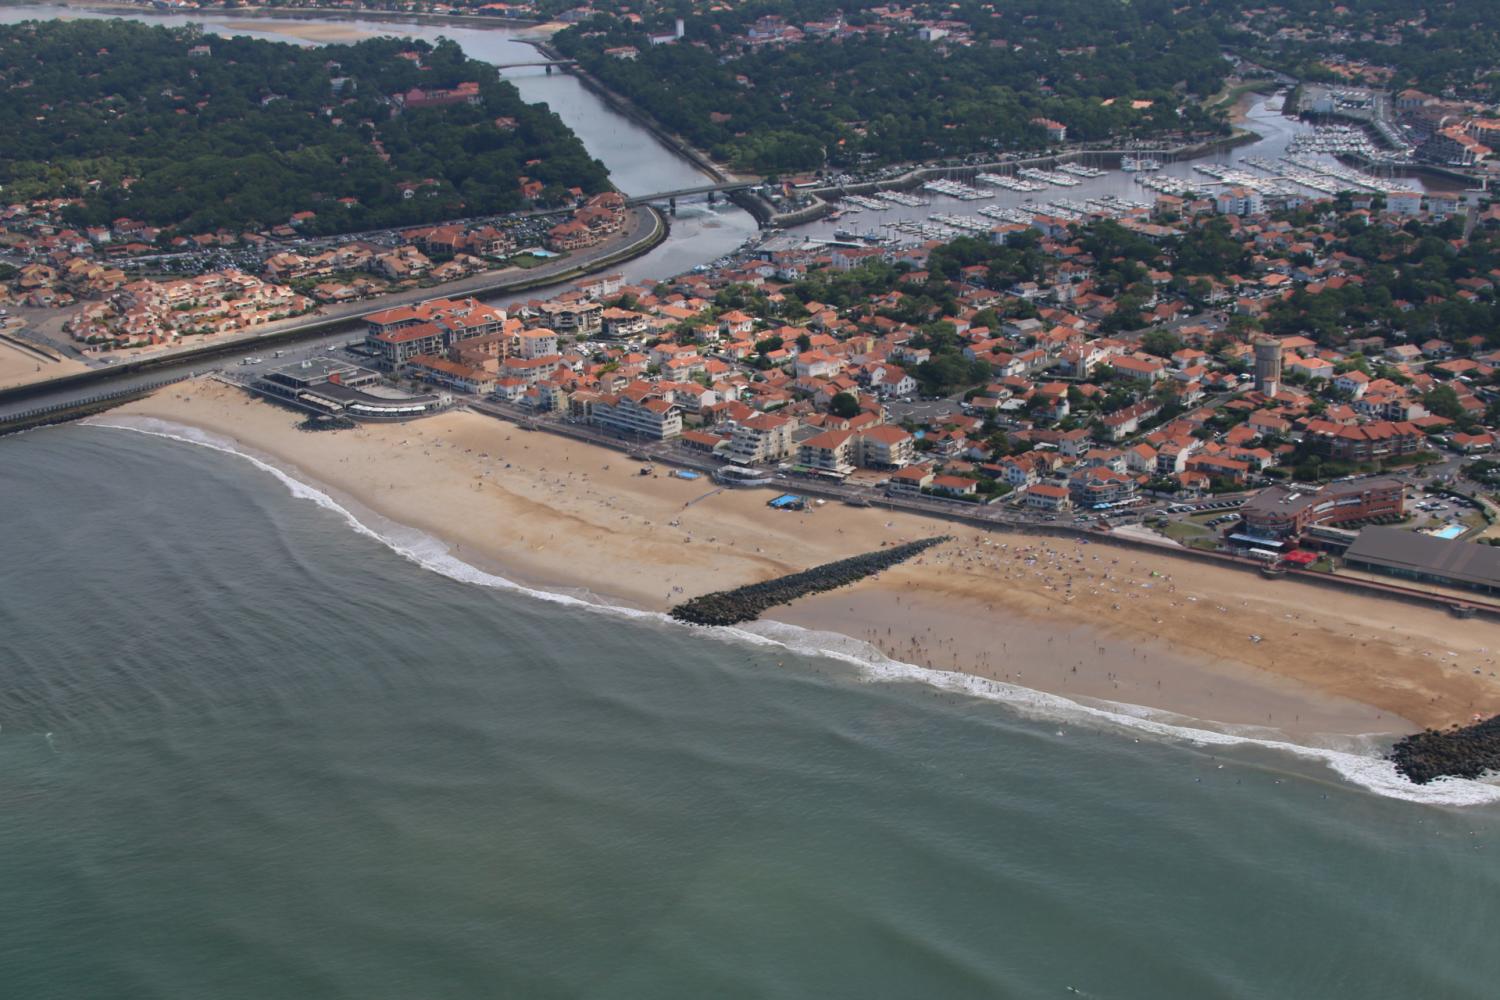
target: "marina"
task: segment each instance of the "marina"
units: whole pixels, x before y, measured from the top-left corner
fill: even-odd
[[[923,190],[934,193],[947,195],[965,201],[979,200],[992,196],[993,192],[975,188],[959,182],[947,179],[937,179],[923,184]]]
[[[1080,182],[1079,178],[1062,173],[1042,170],[1034,168],[1024,168],[1018,172],[1018,176],[1047,185],[1070,187],[1077,186]]]
[[[923,207],[928,203],[922,199],[902,191],[888,190],[883,190],[878,193],[880,197],[891,203],[905,207]]]
[[[1161,161],[1152,158],[1141,156],[1124,156],[1121,162],[1121,170],[1128,172],[1149,172],[1160,170],[1163,165]]]
[[[1161,155],[1133,154],[1123,157],[1118,169],[1102,169],[1071,162],[1045,168],[996,166],[977,173],[967,183],[945,178],[927,182],[919,192],[889,190],[839,196],[839,215],[868,211],[879,213],[879,219],[857,227],[827,219],[797,227],[801,235],[902,248],[933,240],[948,240],[965,235],[984,238],[999,224],[1031,226],[1040,215],[1053,224],[1084,224],[1102,218],[1145,218],[1158,193],[1186,198],[1211,197],[1228,189],[1245,188],[1289,204],[1308,197],[1330,197],[1342,191],[1381,192],[1421,189],[1414,182],[1373,176],[1339,161],[1337,156],[1358,151],[1357,129],[1307,125],[1279,114],[1271,102],[1262,101],[1251,113],[1250,125],[1264,137],[1259,141],[1212,155],[1167,163]]]
[[[976,179],[993,186],[1012,191],[1023,192],[1034,192],[1044,190],[1046,185],[1037,182],[1006,175],[1000,175],[986,172],[978,174]]]

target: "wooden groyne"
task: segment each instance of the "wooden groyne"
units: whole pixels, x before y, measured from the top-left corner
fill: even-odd
[[[950,539],[945,535],[915,541],[836,561],[772,580],[699,596],[673,608],[670,613],[674,618],[691,624],[726,626],[754,620],[771,607],[788,603],[807,595],[831,590],[854,583],[898,564]]]
[[[1500,715],[1469,726],[1444,730],[1430,729],[1405,737],[1396,743],[1389,755],[1398,772],[1416,784],[1424,784],[1441,777],[1479,778],[1490,772],[1500,772]]]

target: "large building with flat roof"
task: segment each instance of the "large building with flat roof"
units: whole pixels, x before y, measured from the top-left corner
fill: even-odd
[[[1330,484],[1320,488],[1276,486],[1264,490],[1246,502],[1240,512],[1244,522],[1230,539],[1252,545],[1294,541],[1313,525],[1334,526],[1383,518],[1399,518],[1404,516],[1404,485],[1397,479],[1378,477]]]
[[[1447,540],[1420,533],[1386,527],[1372,527],[1362,530],[1344,555],[1344,564],[1351,568],[1381,573],[1425,583],[1473,590],[1492,595],[1500,595],[1500,548],[1475,543]]]
[[[328,358],[317,358],[282,365],[265,373],[250,386],[255,391],[313,412],[365,420],[404,420],[436,412],[452,401],[448,394],[410,394],[383,384],[380,374],[365,368]]]

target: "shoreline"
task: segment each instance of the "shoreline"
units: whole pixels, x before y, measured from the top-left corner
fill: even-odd
[[[183,10],[161,10],[121,0],[51,0],[50,4],[44,4],[37,0],[0,0],[0,6],[21,6],[50,5],[107,12],[129,12],[164,16],[199,15],[294,20],[347,20],[352,17],[407,22],[482,27],[498,24],[509,27],[548,30],[552,22],[429,12],[404,12],[365,8],[338,10],[326,8],[289,6],[283,7],[202,8]]]
[[[558,68],[577,79],[583,87],[598,97],[612,110],[647,130],[665,147],[716,183],[722,183],[750,178],[731,171],[727,164],[721,164],[705,151],[673,132],[627,97],[608,87],[579,63]],[[550,33],[544,38],[518,38],[517,41],[532,48],[546,59],[559,60],[567,58],[551,45]]]
[[[598,596],[612,604],[658,614],[691,596],[770,578],[919,537],[952,532],[957,540],[878,577],[771,611],[762,622],[840,634],[900,662],[1033,688],[1065,697],[1135,705],[1232,726],[1252,726],[1300,736],[1392,735],[1468,719],[1500,702],[1487,624],[1409,609],[1400,628],[1390,623],[1390,602],[1360,595],[1329,595],[1289,581],[1267,581],[1161,554],[1114,549],[1086,541],[964,529],[912,515],[832,506],[799,514],[770,511],[765,490],[717,491],[709,481],[638,475],[638,464],[618,453],[460,410],[410,424],[314,434],[296,431],[297,416],[218,383],[201,380],[167,388],[114,414],[161,419],[226,437],[388,521],[444,541],[456,558],[528,587]]]

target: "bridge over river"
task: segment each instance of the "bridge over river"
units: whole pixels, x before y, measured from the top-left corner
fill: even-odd
[[[547,74],[551,74],[554,67],[564,67],[576,65],[577,61],[572,59],[553,59],[551,60],[539,60],[492,64],[498,70],[538,67],[545,67]]]
[[[627,205],[635,206],[666,201],[674,211],[678,198],[685,198],[707,194],[711,203],[718,194],[751,189],[757,182],[750,181],[730,181],[720,183],[700,185],[642,195],[627,195],[626,200]]]

